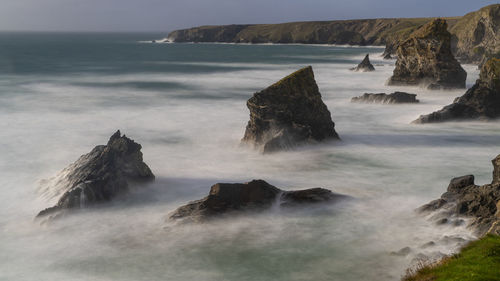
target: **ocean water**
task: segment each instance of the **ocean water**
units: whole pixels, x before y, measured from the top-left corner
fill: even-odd
[[[498,122],[462,122],[427,125],[410,124],[417,116],[442,108],[465,90],[432,92],[414,87],[389,87],[384,84],[392,73],[394,61],[381,60],[382,48],[291,45],[155,44],[142,42],[163,36],[159,34],[128,34],[0,33],[0,280],[355,280],[398,280],[419,254],[433,255],[454,252],[459,245],[446,237],[473,238],[464,227],[436,226],[414,212],[415,208],[441,195],[452,177],[473,173],[479,185],[491,181],[491,161],[500,151],[500,127]],[[42,198],[37,192],[38,181],[52,176],[98,144],[103,144],[118,129],[142,145],[145,160],[157,177],[155,183],[133,187],[130,193],[105,206],[80,212],[48,225],[40,225],[32,220],[39,210],[52,205],[58,198]],[[249,117],[245,102],[253,93],[306,65],[312,65],[323,99],[330,111],[342,141],[303,147],[293,151],[264,155],[239,145]],[[164,220],[178,206],[207,195],[211,185],[220,182],[245,182],[253,179],[263,179],[284,189],[322,187],[354,197],[349,202],[294,210],[278,210],[200,225],[172,225]],[[396,105],[351,104],[350,98],[368,92],[392,92],[397,90],[419,94],[420,104]],[[372,73],[354,73],[348,70],[357,64],[369,52],[376,71]],[[470,87],[478,76],[477,67],[465,64]],[[404,247],[412,248],[408,256],[390,254]],[[421,248],[429,240],[437,243],[435,247]]]

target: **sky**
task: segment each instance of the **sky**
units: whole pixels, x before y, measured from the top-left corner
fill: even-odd
[[[201,25],[272,23],[299,21],[401,17],[419,17],[460,16],[490,4],[496,4],[500,1],[476,0],[0,0],[0,30],[7,31],[104,31],[143,31],[164,32]]]

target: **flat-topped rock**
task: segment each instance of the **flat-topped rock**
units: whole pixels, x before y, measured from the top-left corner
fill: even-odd
[[[452,179],[446,192],[442,195],[440,199],[435,200],[419,208],[418,211],[426,214],[431,213],[431,219],[438,224],[443,224],[460,225],[464,218],[468,221],[468,227],[472,228],[478,236],[482,236],[488,233],[496,234],[500,234],[500,175],[499,171],[500,167],[500,154],[492,161],[494,168],[492,183],[480,186],[474,184],[474,175],[468,175]]]
[[[199,222],[229,214],[240,213],[246,211],[260,211],[267,210],[274,206],[281,207],[291,207],[317,203],[332,202],[346,197],[322,188],[316,188],[294,191],[284,191],[262,180],[254,180],[247,183],[219,183],[212,186],[208,196],[200,200],[194,201],[180,207],[169,216],[169,220],[181,220],[187,222]]]
[[[49,197],[60,196],[56,205],[40,212],[36,217],[53,216],[57,216],[63,211],[71,209],[77,209],[89,207],[99,203],[109,201],[118,195],[125,193],[128,189],[130,182],[143,181],[150,181],[154,179],[154,176],[147,164],[143,162],[143,156],[141,150],[141,145],[117,131],[111,137],[106,145],[97,145],[90,153],[83,155],[76,161],[63,170],[53,178],[42,182],[41,188],[43,193]]]
[[[380,93],[366,93],[361,96],[352,98],[350,102],[363,103],[377,103],[387,104],[410,103],[417,103],[420,101],[416,98],[416,94],[412,94],[404,92],[395,92],[390,94]]]
[[[412,123],[431,123],[458,120],[467,120],[478,119],[483,120],[494,119],[500,117],[500,59],[492,58],[485,63],[481,69],[480,76],[474,85],[462,96],[455,99],[453,103],[442,108],[442,109],[427,115],[422,115]]]
[[[410,37],[400,44],[397,49],[397,61],[393,74],[388,83],[390,85],[420,85],[432,89],[442,89],[465,88],[466,76],[467,74],[453,55],[451,49],[451,35],[447,30],[447,24],[445,20],[441,19],[435,19],[435,20],[423,26],[410,35]]]
[[[366,54],[366,55],[362,62],[356,67],[351,69],[352,71],[361,72],[367,72],[374,71],[375,69],[373,65],[371,63],[369,59],[369,54]]]
[[[250,111],[250,118],[242,142],[261,148],[266,152],[289,149],[300,144],[315,143],[327,140],[338,140],[339,136],[335,130],[335,125],[331,118],[330,112],[322,100],[318,87],[314,78],[313,68],[309,66],[295,72],[263,90],[254,94],[246,103]]]

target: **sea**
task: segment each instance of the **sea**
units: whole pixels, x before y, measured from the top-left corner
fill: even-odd
[[[241,281],[294,280],[398,280],[421,260],[453,253],[474,235],[464,226],[436,225],[414,209],[442,195],[452,177],[474,174],[478,185],[490,183],[492,171],[491,159],[500,153],[500,126],[498,122],[453,122],[423,125],[411,124],[419,115],[430,113],[450,103],[466,90],[430,91],[422,88],[386,86],[396,60],[382,60],[383,48],[323,45],[152,43],[167,35],[159,33],[54,33],[2,32],[0,40],[0,280],[122,280],[126,281],[177,280],[236,280]],[[250,116],[245,103],[252,95],[308,64],[312,66],[324,102],[330,111],[341,141],[305,146],[289,151],[267,154],[239,144]],[[104,144],[117,129],[141,145],[145,161],[157,177],[153,183],[132,186],[130,192],[106,204],[82,210],[44,225],[33,219],[39,211],[56,203],[58,198],[43,197],[38,189],[41,180],[50,178],[97,145]],[[179,206],[206,196],[214,183],[246,182],[259,178],[285,190],[322,187],[351,197],[343,202],[292,209],[274,208],[268,212],[246,214],[202,224],[172,224],[167,216]],[[415,93],[421,103],[395,105],[350,103],[351,98],[366,93],[391,93],[396,91]],[[353,72],[348,69],[357,65],[368,52],[376,72]],[[480,74],[476,65],[462,65],[468,74],[466,86],[471,87]]]

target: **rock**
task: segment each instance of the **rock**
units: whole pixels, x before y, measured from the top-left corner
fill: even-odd
[[[456,41],[454,49],[457,58],[459,58],[462,62],[471,63],[478,63],[485,58],[496,55],[500,52],[500,5],[496,4],[484,7],[477,11],[469,13],[464,16],[454,25],[450,28],[450,32],[454,34]]]
[[[397,256],[406,256],[411,253],[411,248],[409,247],[405,247],[397,251],[391,252],[390,255]]]
[[[365,72],[374,71],[375,69],[374,67],[371,63],[369,59],[369,54],[366,54],[366,55],[362,62],[356,67],[351,69],[353,71],[361,72]]]
[[[390,85],[421,85],[430,89],[442,89],[465,88],[466,77],[466,73],[454,57],[451,51],[451,35],[447,30],[447,24],[445,20],[441,19],[437,19],[417,29],[406,41],[399,44],[397,51],[397,59],[395,68],[393,74],[388,83]]]
[[[329,190],[321,188],[316,188],[294,191],[284,191],[262,180],[254,180],[247,183],[237,183],[233,184],[225,183],[218,183],[212,186],[208,196],[200,200],[194,201],[180,207],[169,216],[169,220],[180,220],[190,222],[199,222],[204,221],[230,213],[249,211],[260,211],[268,209],[273,206],[282,207],[291,207],[316,203],[333,202],[346,196],[333,193]]]
[[[416,99],[416,94],[411,94],[403,92],[395,92],[388,95],[384,93],[366,93],[362,96],[351,98],[351,102],[374,103],[390,104],[401,103],[417,103],[420,101]]]
[[[242,142],[251,144],[257,147],[262,147],[264,152],[269,152],[288,149],[297,145],[308,143],[314,143],[327,140],[338,140],[339,136],[336,132],[329,110],[323,102],[315,80],[312,67],[308,66],[293,73],[267,88],[254,94],[246,103],[250,111],[250,118]]]
[[[117,131],[116,133],[112,135],[107,144],[96,146],[90,153],[83,155],[76,161],[60,172],[56,177],[44,182],[42,187],[45,194],[55,196],[62,194],[55,206],[46,209],[40,212],[36,217],[41,217],[49,215],[56,217],[63,211],[71,209],[76,209],[89,207],[98,203],[109,201],[118,195],[126,192],[130,182],[149,181],[153,180],[154,176],[149,167],[144,163],[140,145]]]
[[[500,202],[500,183],[496,177],[499,166],[499,155],[492,161],[494,166],[494,178],[491,184],[480,186],[474,185],[474,176],[470,175],[459,177],[452,179],[446,192],[441,196],[441,198],[423,206],[418,209],[419,212],[427,213],[435,213],[432,217],[438,223],[446,219],[446,223],[451,222],[452,225],[458,226],[464,223],[464,218],[468,223],[468,227],[473,229],[476,235],[482,236],[488,233],[496,233],[500,228],[498,228],[500,220],[499,212]]]
[[[453,103],[437,111],[430,114],[421,116],[413,122],[418,124],[425,123],[431,123],[448,121],[473,119],[486,120],[500,117],[500,59],[491,58],[481,69],[480,76],[472,88],[468,89],[464,95],[455,99]]]

